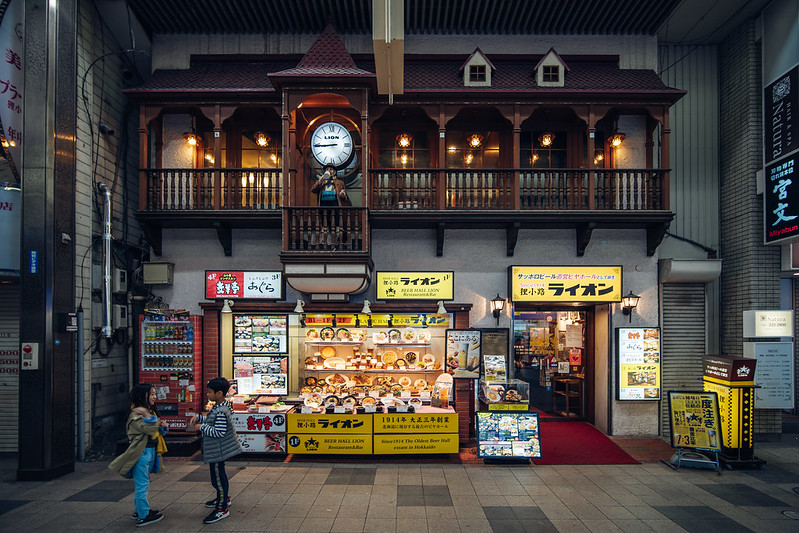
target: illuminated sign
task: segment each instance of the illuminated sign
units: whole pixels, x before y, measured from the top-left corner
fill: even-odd
[[[799,125],[799,67],[795,66],[793,68],[765,87],[763,96],[764,114],[763,126],[764,136],[764,158],[767,163],[799,148],[799,137],[797,133]]]
[[[288,452],[295,454],[372,454],[372,436],[363,434],[341,435],[322,433],[315,434],[289,434],[288,439]]]
[[[416,314],[412,315],[396,314],[363,314],[351,315],[335,314],[337,327],[422,327],[428,326],[449,327],[451,315],[429,314]],[[332,326],[334,314],[305,314],[305,323],[307,327],[326,326]],[[391,320],[391,325],[389,326],[389,320]]]
[[[515,302],[619,302],[622,297],[622,266],[510,266],[509,277],[511,300]]]
[[[411,453],[415,454],[432,453],[459,453],[459,437],[457,433],[451,433],[449,434],[378,434],[374,435],[374,454],[392,454]]]
[[[799,165],[799,151],[767,165],[765,170],[764,201],[764,216],[765,244],[771,244],[781,242],[799,235],[799,183],[797,169]],[[797,179],[797,183],[792,182]]]
[[[282,272],[276,271],[205,271],[206,299],[253,299],[282,300],[284,296],[284,281]]]
[[[541,450],[538,413],[534,412],[517,413],[507,412],[508,413],[478,411],[476,414],[478,447],[478,458],[541,457]]]
[[[377,272],[377,300],[439,300],[450,301],[454,299],[454,272]]]
[[[660,332],[659,328],[616,328],[617,334],[616,339],[618,376],[617,377],[617,399],[622,400],[659,400],[661,396],[661,355]]]
[[[752,449],[754,442],[753,417],[753,388],[749,386],[730,386],[709,381],[705,378],[702,386],[706,392],[713,392],[718,395],[720,422],[723,438],[722,445],[726,448],[738,449],[743,448]]]
[[[753,310],[753,311],[743,311],[743,336],[752,338],[759,337],[793,337],[793,310]]]
[[[374,414],[374,433],[458,433],[458,415],[455,413],[423,413],[419,414],[411,413],[399,413],[395,414]]]
[[[671,443],[674,447],[699,449],[720,450],[722,445],[721,421],[718,398],[715,392],[668,391],[668,395],[671,430]]]
[[[373,429],[372,414],[361,415],[323,414],[306,414],[292,413],[288,415],[288,433],[345,434],[371,434]]]

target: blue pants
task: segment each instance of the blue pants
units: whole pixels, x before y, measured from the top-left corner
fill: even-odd
[[[149,515],[150,508],[148,500],[148,492],[150,480],[150,476],[156,457],[156,448],[152,447],[147,447],[138,461],[133,468],[133,478],[135,487],[134,498],[134,504],[136,513],[141,520]]]
[[[213,463],[209,463],[211,482],[216,491],[217,510],[227,510],[227,503],[229,487],[228,478],[226,474],[224,461]]]

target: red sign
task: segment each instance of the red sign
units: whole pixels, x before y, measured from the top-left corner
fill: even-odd
[[[279,300],[283,299],[284,287],[282,272],[272,271],[206,271],[205,275],[206,293],[205,298],[210,299],[260,299]]]

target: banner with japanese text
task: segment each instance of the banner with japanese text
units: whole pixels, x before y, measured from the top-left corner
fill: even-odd
[[[796,187],[793,187],[793,180],[798,178],[796,172],[799,165],[799,152],[794,153],[779,159],[766,166],[765,172],[764,203],[764,226],[765,230],[764,243],[769,244],[781,242],[797,237],[799,233],[799,180]]]
[[[622,297],[622,266],[509,266],[509,291],[513,302],[619,302]]]
[[[447,434],[374,434],[374,454],[394,454],[411,453],[415,454],[434,453],[459,453],[459,436],[456,432]]]
[[[454,272],[390,272],[378,271],[376,278],[378,300],[437,300],[450,301],[454,299]]]
[[[288,415],[288,433],[314,433],[319,434],[323,433],[336,434],[371,434],[373,429],[373,417],[371,414],[357,415],[350,414],[346,415],[338,414],[310,414],[292,413]]]
[[[374,415],[374,433],[458,433],[458,413],[411,413],[381,414],[379,413]]]
[[[668,396],[671,431],[671,443],[673,447],[720,450],[722,445],[721,432],[721,424],[718,395],[714,392],[669,391]]]
[[[288,434],[288,452],[295,454],[371,454],[373,449],[372,444],[372,436],[363,434],[349,434],[345,435],[339,434],[317,433],[313,434]]]
[[[282,271],[205,271],[206,299],[257,299],[280,300],[284,298],[285,286]]]
[[[659,328],[616,328],[617,333],[616,340],[618,377],[617,382],[618,400],[659,400],[661,396],[661,369],[660,332]]]
[[[402,327],[449,327],[451,323],[451,315],[447,314],[442,315],[438,314],[369,314],[315,314],[305,314],[305,323],[306,327],[323,326],[331,326],[335,315],[336,327],[372,327],[376,328],[387,327],[397,328]]]

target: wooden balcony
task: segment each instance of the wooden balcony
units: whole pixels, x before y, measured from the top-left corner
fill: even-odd
[[[142,169],[140,173],[140,209],[137,214],[156,254],[161,252],[161,227],[214,227],[227,256],[232,253],[231,228],[283,228],[283,253],[369,254],[369,234],[373,228],[428,228],[436,231],[436,254],[443,255],[445,231],[452,228],[501,228],[506,230],[508,256],[513,255],[519,230],[525,228],[576,229],[576,255],[583,255],[593,230],[599,228],[646,229],[646,254],[653,255],[673,217],[668,206],[668,169],[373,169],[365,182],[366,208],[319,208],[287,205],[287,181],[280,170],[262,169]]]

